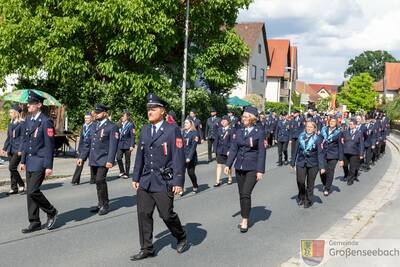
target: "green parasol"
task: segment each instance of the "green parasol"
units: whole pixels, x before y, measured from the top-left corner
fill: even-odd
[[[236,96],[233,97],[228,99],[228,104],[233,106],[242,107],[251,106],[251,103],[247,102],[248,101],[243,100]]]
[[[4,100],[6,101],[10,101],[20,103],[27,103],[29,94],[29,91],[33,91],[39,95],[45,98],[44,102],[43,104],[47,106],[55,106],[60,107],[61,103],[48,93],[35,89],[23,89],[21,90],[16,90],[4,96]]]

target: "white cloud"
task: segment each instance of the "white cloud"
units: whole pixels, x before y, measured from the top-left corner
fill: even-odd
[[[238,21],[265,21],[267,26],[267,34],[269,38],[288,38],[299,47],[299,78],[306,81],[324,83],[328,82],[341,83],[343,79],[343,74],[347,66],[349,59],[367,50],[387,50],[396,57],[400,57],[400,36],[399,32],[400,20],[400,1],[395,0],[287,0],[255,0],[248,9],[240,12]]]

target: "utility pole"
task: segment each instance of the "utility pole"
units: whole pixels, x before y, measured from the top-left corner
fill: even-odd
[[[182,111],[181,115],[182,121],[181,120],[182,127],[183,127],[185,119],[185,111],[186,97],[187,77],[187,65],[188,47],[189,27],[189,16],[190,0],[186,0],[186,11],[185,32],[185,38],[184,51],[183,72],[182,93]]]
[[[289,116],[291,113],[292,97],[293,81],[293,77],[295,68],[294,66],[290,66],[290,77],[289,92],[289,96],[288,111]],[[293,62],[293,58],[294,52],[292,50],[292,45],[290,45],[289,48],[289,50],[291,54],[291,59],[290,63],[291,65],[295,62]],[[293,49],[294,51],[294,46]]]

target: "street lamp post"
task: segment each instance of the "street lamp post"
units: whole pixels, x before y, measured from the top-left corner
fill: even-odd
[[[182,120],[181,122],[183,127],[185,119],[185,109],[186,97],[187,77],[187,65],[188,47],[189,27],[189,14],[190,0],[186,0],[186,10],[185,31],[185,38],[184,51],[183,72],[182,93],[182,112],[181,116]]]
[[[295,66],[289,66],[291,67],[286,68],[290,70],[290,80],[289,87],[288,110],[288,114],[291,114],[292,98],[293,80],[294,70],[296,70]],[[290,65],[294,64],[293,63],[293,59],[294,53],[292,50],[292,45],[290,45],[289,48],[289,50],[291,54],[291,58]]]

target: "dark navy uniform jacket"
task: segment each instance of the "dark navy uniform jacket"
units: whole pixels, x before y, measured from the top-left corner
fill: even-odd
[[[108,119],[104,123],[100,125],[100,122],[94,123],[94,127],[91,128],[90,135],[88,141],[84,143],[84,147],[82,150],[80,157],[81,159],[86,160],[89,156],[89,166],[105,166],[107,162],[114,164],[116,155],[119,137],[118,127]]]
[[[236,116],[232,116],[231,118],[230,116],[231,126],[232,130],[235,131],[236,131],[236,129],[240,128],[240,125],[238,124],[239,120]]]
[[[95,127],[95,123],[93,122],[88,126],[85,124],[83,124],[80,134],[79,144],[78,148],[79,156],[82,152],[82,151],[85,147],[85,143],[89,141],[90,136],[90,132],[93,127]]]
[[[290,132],[291,139],[297,139],[299,136],[304,130],[304,120],[301,116],[297,116],[297,117],[291,120],[290,122],[290,126],[291,134]]]
[[[280,142],[288,142],[291,138],[291,126],[290,121],[286,120],[279,120],[276,127],[275,134],[275,139]]]
[[[339,128],[335,128],[329,135],[329,128],[328,126],[324,126],[320,131],[320,135],[323,139],[322,143],[326,159],[334,159],[342,161],[344,157],[343,153],[343,145],[341,141],[342,139],[342,130]]]
[[[382,132],[383,132],[382,134],[384,139],[389,135],[390,131],[390,121],[385,115],[382,119],[381,123],[382,125]]]
[[[270,121],[271,119],[270,132],[271,134],[275,135],[276,128],[279,120],[278,119],[277,117],[271,115],[269,119]]]
[[[53,123],[47,116],[41,113],[36,120],[32,120],[32,117],[28,117],[25,123],[25,131],[23,143],[21,163],[26,165],[26,171],[31,172],[43,171],[43,169],[53,169],[54,138],[55,133]]]
[[[365,125],[364,138],[364,145],[366,148],[369,147],[375,146],[376,140],[376,136],[375,125],[374,127],[373,123],[368,123]]]
[[[221,119],[219,117],[215,116],[213,117],[209,117],[207,120],[205,130],[205,135],[208,139],[212,139],[215,140],[216,138],[217,132],[220,122]]]
[[[363,156],[364,152],[364,139],[363,134],[360,130],[355,130],[354,134],[351,134],[351,133],[350,129],[348,129],[343,132],[342,142],[343,146],[344,154],[356,155]]]
[[[124,125],[121,125],[120,129],[119,127],[119,136],[118,149],[130,149],[130,147],[135,147],[135,126],[132,122],[128,122]]]
[[[219,155],[227,155],[228,153],[232,142],[233,132],[232,128],[228,127],[227,130],[224,130],[224,126],[223,128],[222,126],[218,128],[217,137],[216,141],[215,142],[216,145],[215,150],[214,152]]]
[[[152,129],[152,125],[150,124],[145,125],[141,130],[140,135],[133,173],[133,181],[139,182],[141,188],[153,192],[164,192],[168,191],[168,186],[178,186],[183,187],[185,175],[185,158],[182,135],[179,128],[164,121],[161,126],[153,137],[151,135]],[[161,175],[160,168],[171,168],[173,171],[173,178],[167,183]]]
[[[226,166],[230,168],[232,167],[234,160],[235,162],[235,169],[239,170],[248,171],[256,171],[261,173],[265,173],[266,148],[266,144],[264,132],[259,130],[257,127],[254,127],[252,131],[245,137],[245,128],[242,128],[236,131],[232,138],[233,141],[230,148],[227,161]]]
[[[22,147],[25,128],[25,122],[21,121],[23,122],[11,123],[8,126],[7,134],[7,138],[4,144],[3,150],[7,152],[9,154],[15,154],[22,151]]]
[[[320,169],[324,169],[325,167],[324,152],[322,147],[322,143],[323,139],[318,135],[314,134],[308,137],[304,131],[300,135],[296,144],[296,151],[295,156],[292,160],[291,164],[292,166],[307,167],[317,167]]]
[[[188,158],[191,162],[197,163],[198,158],[197,157],[197,150],[196,152],[198,141],[199,143],[199,139],[197,131],[187,131],[189,132],[184,131],[182,135],[183,135],[185,162]]]
[[[256,124],[256,127],[261,131],[263,131],[265,136],[267,136],[267,122],[265,119],[264,121],[258,120]]]

